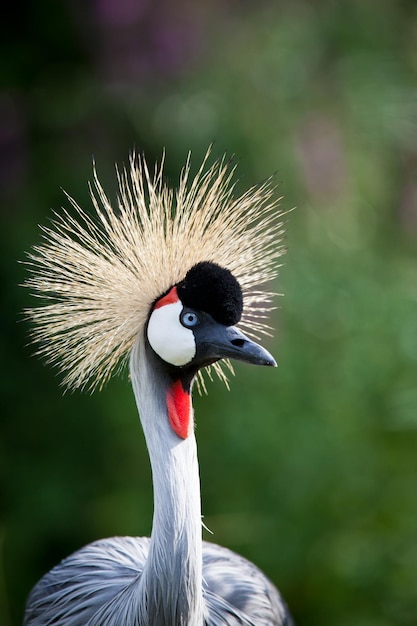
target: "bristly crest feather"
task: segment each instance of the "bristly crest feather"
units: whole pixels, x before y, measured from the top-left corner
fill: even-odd
[[[283,224],[271,180],[250,189],[239,197],[233,197],[235,167],[230,167],[225,157],[207,168],[209,150],[197,175],[190,181],[190,155],[181,174],[178,188],[175,192],[166,186],[163,179],[164,159],[152,177],[143,157],[131,156],[129,169],[117,170],[119,189],[117,210],[113,209],[97,177],[96,168],[90,191],[96,215],[91,216],[84,212],[73,199],[67,196],[75,211],[75,217],[66,210],[56,214],[50,228],[43,227],[43,242],[34,248],[27,263],[30,273],[25,285],[46,302],[25,311],[34,323],[33,339],[39,346],[38,352],[65,373],[63,384],[68,389],[101,387],[117,367],[124,365],[138,335],[142,333],[153,302],[173,285],[182,280],[189,269],[199,261],[212,261],[230,270],[241,284],[244,298],[244,311],[240,325],[248,334],[269,333],[264,318],[270,310],[273,293],[256,288],[276,277],[279,259],[284,251],[282,246]],[[227,382],[227,377],[218,363],[215,371]],[[200,377],[200,386],[205,389],[204,381]]]

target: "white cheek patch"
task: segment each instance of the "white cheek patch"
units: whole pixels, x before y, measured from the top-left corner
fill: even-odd
[[[176,366],[183,366],[190,362],[194,357],[196,353],[195,339],[192,330],[185,328],[181,323],[179,319],[183,306],[180,300],[157,308],[153,311],[150,317],[147,330],[147,334],[149,342],[154,351],[166,362]]]

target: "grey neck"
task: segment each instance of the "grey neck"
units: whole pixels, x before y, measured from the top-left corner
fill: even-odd
[[[139,623],[152,626],[175,625],[200,626],[203,622],[202,574],[202,535],[200,489],[196,443],[193,431],[184,441],[173,432],[168,420],[165,397],[170,381],[159,368],[142,340],[138,340],[131,354],[130,367],[132,383],[151,461],[154,492],[154,517],[149,554],[139,584],[138,605]]]

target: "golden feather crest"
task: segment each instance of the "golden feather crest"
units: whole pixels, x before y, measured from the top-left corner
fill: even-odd
[[[28,255],[29,277],[25,283],[44,303],[25,311],[34,323],[33,339],[39,346],[38,351],[65,374],[63,383],[67,389],[102,386],[118,366],[125,362],[138,336],[143,332],[152,304],[159,296],[181,280],[192,266],[201,261],[212,261],[230,270],[241,284],[244,298],[244,312],[240,325],[248,334],[269,333],[264,319],[271,307],[273,293],[257,289],[277,275],[279,257],[284,253],[282,245],[283,222],[270,180],[235,198],[232,180],[235,170],[224,158],[207,168],[208,152],[198,173],[190,181],[190,156],[181,174],[178,187],[175,191],[165,186],[163,178],[163,160],[151,177],[145,159],[132,155],[128,169],[117,170],[119,189],[117,210],[113,209],[97,177],[96,169],[90,191],[96,215],[86,214],[68,195],[74,214],[66,210],[56,214],[50,228],[43,227],[43,242]],[[215,367],[221,378],[227,380],[221,368]]]

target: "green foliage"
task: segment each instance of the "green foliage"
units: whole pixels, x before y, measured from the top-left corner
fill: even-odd
[[[272,320],[276,338],[265,341],[280,363],[277,371],[238,366],[229,393],[218,382],[210,386],[208,397],[195,398],[205,523],[215,534],[206,538],[231,547],[256,562],[281,587],[299,626],[414,626],[416,620],[417,520],[417,270],[416,255],[417,209],[416,8],[412,2],[390,0],[310,3],[301,0],[289,3],[260,3],[256,9],[183,6],[174,16],[163,1],[134,20],[110,19],[96,10],[40,1],[25,17],[20,37],[11,27],[3,39],[1,136],[7,152],[1,163],[3,226],[1,231],[3,303],[2,312],[0,586],[0,624],[19,625],[27,592],[40,576],[68,553],[97,538],[119,534],[149,534],[152,516],[152,491],[149,464],[127,375],[112,381],[100,395],[61,395],[58,377],[33,356],[21,311],[33,302],[20,287],[25,271],[17,262],[39,238],[37,223],[45,223],[64,201],[61,185],[87,209],[92,154],[106,189],[114,196],[113,161],[126,161],[130,149],[144,150],[150,161],[159,158],[165,145],[168,177],[174,182],[190,148],[196,167],[211,141],[216,155],[236,153],[241,190],[275,172],[284,208],[298,207],[288,214],[288,251],[276,290],[285,293]]]

